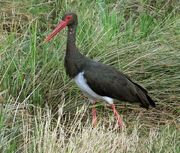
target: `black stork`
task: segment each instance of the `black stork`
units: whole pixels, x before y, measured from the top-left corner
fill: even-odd
[[[49,41],[58,33],[67,26],[68,28],[67,41],[67,45],[65,59],[65,67],[67,75],[75,81],[77,85],[81,90],[89,99],[92,104],[93,104],[92,113],[93,118],[92,123],[94,127],[97,122],[96,111],[95,104],[97,100],[102,100],[106,102],[110,105],[117,120],[119,126],[122,127],[123,123],[121,118],[113,103],[114,99],[121,101],[127,101],[132,103],[136,102],[140,103],[140,106],[148,109],[150,105],[155,108],[155,103],[149,96],[147,91],[143,87],[138,84],[134,82],[127,76],[114,68],[104,64],[92,60],[85,56],[81,54],[76,46],[76,30],[78,23],[77,15],[74,13],[67,13],[63,16],[62,20],[52,32],[51,34],[46,37],[45,42]]]

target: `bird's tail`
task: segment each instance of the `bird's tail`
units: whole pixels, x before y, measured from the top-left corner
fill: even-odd
[[[152,99],[148,94],[146,94],[147,100],[148,98],[149,103],[152,107],[156,107],[156,105],[154,101]]]
[[[151,106],[154,107],[157,105],[155,103],[150,96],[149,96],[147,91],[141,86],[136,84],[136,86],[138,97],[141,103],[141,106],[148,109],[150,105]]]

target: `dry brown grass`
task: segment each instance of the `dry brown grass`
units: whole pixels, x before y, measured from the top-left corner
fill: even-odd
[[[7,129],[11,127],[11,131],[18,132],[13,139],[13,137],[8,141],[6,140],[10,135],[1,139],[1,148],[2,152],[8,149],[11,141],[16,140],[17,146],[17,152],[52,153],[76,152],[80,153],[87,152],[85,153],[100,152],[111,152],[115,153],[134,152],[138,153],[143,152],[143,153],[156,152],[177,152],[179,142],[177,142],[177,138],[180,136],[178,132],[172,129],[172,126],[167,122],[166,127],[162,128],[158,125],[151,127],[147,130],[144,124],[140,124],[139,121],[140,116],[136,118],[134,116],[133,126],[130,128],[125,127],[122,129],[118,129],[115,125],[112,119],[106,120],[110,123],[108,126],[104,124],[102,119],[99,119],[98,127],[92,128],[90,119],[87,119],[84,123],[83,118],[87,111],[87,106],[83,106],[76,112],[76,116],[72,119],[68,118],[69,117],[64,118],[63,106],[59,106],[58,114],[58,118],[54,121],[54,117],[49,108],[42,110],[41,108],[37,109],[38,108],[34,109],[35,114],[31,115],[28,113],[31,106],[26,106],[26,109],[22,112],[20,105],[15,107],[15,110],[7,106],[2,110],[6,112],[6,118],[13,119],[14,122],[6,120]],[[8,130],[4,133],[8,134]]]
[[[0,107],[0,152],[32,152],[37,153],[75,152],[79,153],[84,152],[108,152],[128,152],[145,153],[156,152],[179,153],[180,121],[180,113],[179,62],[180,56],[179,47],[179,31],[178,6],[176,2],[172,0],[168,1],[148,1],[147,3],[139,0],[129,3],[124,3],[108,1],[105,6],[102,1],[88,3],[94,9],[87,9],[86,1],[48,1],[43,3],[37,0],[33,5],[28,0],[23,3],[19,1],[8,1],[0,2],[0,16]],[[59,40],[57,37],[52,44],[46,45],[42,45],[42,41],[50,29],[59,19],[63,12],[73,9],[82,11],[78,12],[80,21],[78,32],[78,44],[84,54],[95,59],[120,69],[139,83],[145,86],[156,101],[157,105],[155,109],[146,110],[130,104],[117,103],[118,112],[122,115],[126,127],[122,130],[117,129],[112,110],[97,103],[98,117],[98,124],[96,128],[92,128],[91,123],[91,106],[88,106],[87,101],[82,95],[74,84],[66,77],[62,60],[63,60],[66,35],[63,32]],[[152,31],[149,32],[149,28],[145,23],[151,20],[153,17]],[[143,20],[142,27],[138,23]],[[118,18],[125,18],[119,21]]]

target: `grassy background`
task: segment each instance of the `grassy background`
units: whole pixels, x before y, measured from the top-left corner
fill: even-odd
[[[88,0],[84,1],[66,0],[61,1],[55,0],[50,1],[44,0],[15,0],[11,1],[0,1],[0,96],[0,152],[71,152],[180,152],[178,137],[180,137],[179,126],[180,118],[180,84],[180,21],[178,1],[174,0],[165,1],[147,0],[137,0],[133,1],[127,0]],[[64,13],[70,11],[78,13],[79,25],[77,31],[77,44],[83,54],[96,60],[115,67],[120,70],[129,75],[132,79],[146,87],[157,104],[157,109],[144,110],[135,105],[121,103],[117,103],[118,111],[122,114],[126,127],[121,131],[115,128],[115,123],[111,110],[107,108],[102,104],[97,104],[99,122],[97,128],[92,129],[91,122],[90,106],[87,101],[73,82],[66,76],[63,65],[64,52],[66,45],[66,29],[62,32],[51,42],[47,44],[43,44],[44,39],[59,21]]]

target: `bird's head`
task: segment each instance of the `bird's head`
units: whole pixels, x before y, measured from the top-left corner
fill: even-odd
[[[67,13],[62,17],[62,21],[60,21],[60,22],[52,32],[46,37],[45,42],[48,42],[49,41],[55,36],[63,29],[67,26],[77,25],[78,21],[77,16],[75,13]]]
[[[63,21],[67,21],[67,23],[68,21],[67,26],[73,25],[76,25],[78,21],[77,16],[75,13],[68,13],[64,14],[64,16],[62,18]]]

